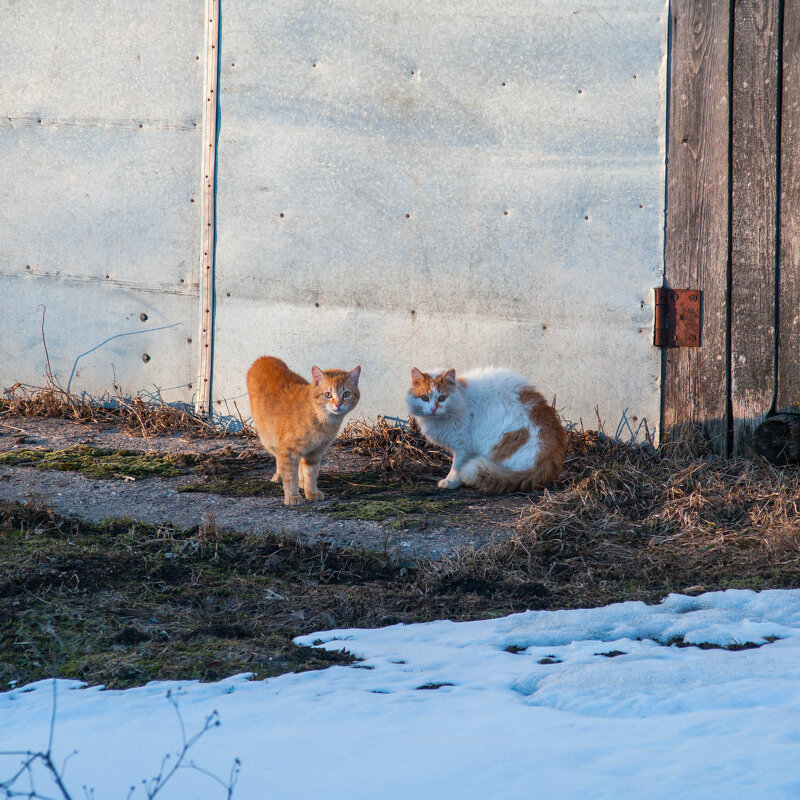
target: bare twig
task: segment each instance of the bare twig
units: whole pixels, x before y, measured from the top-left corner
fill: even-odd
[[[47,750],[36,752],[28,750],[0,752],[0,756],[10,757],[19,756],[23,759],[18,769],[6,781],[0,781],[0,792],[6,800],[19,797],[31,800],[74,800],[64,781],[64,771],[67,762],[74,752],[67,756],[60,771],[53,761],[53,749],[57,711],[57,685],[54,678],[52,708]],[[179,706],[171,691],[167,691],[167,699],[175,710],[180,726],[182,746],[170,768],[166,769],[171,759],[170,753],[164,756],[158,773],[150,779],[141,780],[148,800],[154,800],[180,768],[192,769],[214,780],[226,789],[228,800],[232,797],[241,767],[240,759],[235,759],[227,781],[192,762],[186,762],[187,754],[200,738],[212,728],[220,725],[219,715],[216,710],[207,716],[202,727],[193,736],[188,736]],[[35,767],[41,763],[59,794],[59,798],[53,798],[40,792],[35,785]],[[85,796],[91,799],[94,795],[94,790],[83,786]],[[22,777],[27,777],[27,788],[17,787]],[[133,785],[126,797],[131,800],[137,790]]]
[[[45,330],[45,326],[46,306],[42,306],[41,336],[45,355],[45,369],[48,386],[55,387],[55,383],[52,372],[49,354],[46,343]]]

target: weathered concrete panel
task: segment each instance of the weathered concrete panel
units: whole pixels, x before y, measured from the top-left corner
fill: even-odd
[[[595,404],[614,423],[628,407],[630,416],[658,420],[660,356],[652,345],[652,287],[661,284],[663,237],[666,11],[664,0],[585,2],[530,0],[491,5],[468,2],[354,2],[308,3],[239,1],[225,5],[222,50],[217,269],[217,318],[214,392],[220,407],[246,409],[244,374],[254,356],[272,352],[306,374],[314,361],[324,367],[364,365],[361,410],[369,416],[403,413],[409,367],[505,365],[524,373],[557,401],[567,418],[593,420]]]
[[[169,400],[191,400],[196,374],[195,330],[197,325],[201,218],[204,8],[193,0],[150,0],[139,3],[72,0],[14,3],[0,2],[4,26],[0,35],[4,57],[0,63],[0,157],[7,169],[0,191],[0,287],[4,300],[4,322],[0,336],[0,382],[5,387],[17,381],[42,384],[44,377],[41,331],[42,305],[47,307],[47,342],[54,374],[65,388],[72,377],[71,390],[98,395],[113,388],[114,378],[122,394],[172,389],[164,395]],[[74,358],[110,337],[118,337],[82,358],[73,375]],[[140,330],[175,324],[161,333],[138,335]]]
[[[136,0],[1,0],[3,58],[0,62],[3,116],[29,116],[40,112],[45,118],[72,120],[75,124],[118,125],[133,122],[192,124],[202,112],[205,3],[194,0]]]
[[[196,297],[143,290],[133,285],[109,287],[99,281],[32,275],[15,277],[3,276],[4,315],[3,326],[3,347],[0,353],[0,371],[5,388],[17,381],[35,386],[43,385],[47,364],[42,338],[42,322],[52,372],[61,387],[77,394],[85,392],[97,397],[106,391],[124,396],[160,397],[166,402],[189,401],[196,390],[194,372],[186,369],[196,363]]]

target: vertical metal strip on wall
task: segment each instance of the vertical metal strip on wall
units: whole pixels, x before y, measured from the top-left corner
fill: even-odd
[[[220,10],[220,0],[207,0],[206,72],[204,128],[204,177],[202,190],[203,228],[203,261],[201,281],[200,347],[199,390],[196,406],[198,413],[209,414],[211,410],[214,318],[214,293],[216,165],[217,141]]]

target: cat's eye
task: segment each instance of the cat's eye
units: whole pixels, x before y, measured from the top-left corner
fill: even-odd
[[[349,391],[345,391],[342,396],[345,398],[349,397],[351,393]]]
[[[420,398],[421,400],[425,402],[429,401],[429,396],[427,395],[422,395]]]
[[[440,395],[438,399],[439,399],[439,402],[444,402],[447,398],[447,396],[445,395]]]
[[[324,395],[326,398],[330,398],[332,397],[332,393],[330,392],[325,392]]]

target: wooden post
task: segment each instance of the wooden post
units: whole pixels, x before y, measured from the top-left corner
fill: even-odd
[[[685,427],[700,428],[721,453],[726,451],[727,429],[727,287],[729,215],[729,3],[710,0],[673,0],[671,7],[671,79],[668,148],[665,265],[666,286],[699,289],[704,292],[702,347],[681,349],[667,348],[663,356],[662,434],[665,439],[681,434]]]
[[[775,301],[777,166],[778,39],[779,3],[769,0],[736,0],[734,10],[732,152],[731,253],[731,401],[735,450],[738,454],[747,451],[755,428],[770,408],[774,389]]]
[[[779,301],[780,305],[777,409],[782,410],[800,407],[800,2],[786,2],[784,6],[783,35],[783,89],[782,104],[780,236],[781,248]]]
[[[216,170],[219,40],[219,0],[207,0],[207,19],[206,85],[204,121],[204,177],[202,190],[203,228],[202,242],[203,254],[201,281],[199,392],[196,404],[196,412],[206,415],[211,413],[212,368],[213,364],[215,227],[215,192]]]

